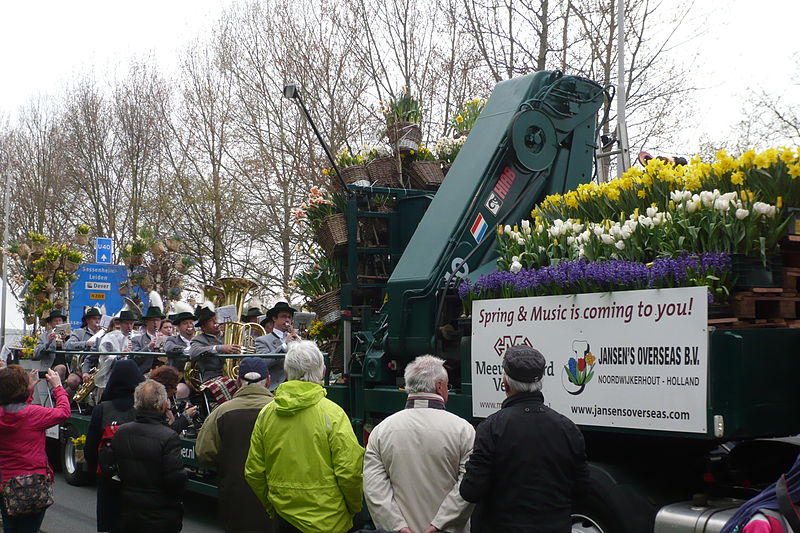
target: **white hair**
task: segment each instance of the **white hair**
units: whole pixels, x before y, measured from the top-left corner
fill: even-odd
[[[508,376],[504,369],[502,375],[505,378],[508,391],[512,393],[535,392],[540,392],[542,389],[542,379],[532,382],[524,382],[516,380]]]
[[[324,361],[321,351],[313,341],[302,340],[290,343],[286,355],[284,362],[284,369],[286,373],[287,380],[296,380],[317,383],[323,382],[325,368]]]
[[[147,379],[139,384],[138,384],[134,392],[134,408],[138,411],[161,411],[162,407],[167,401],[167,393],[164,385],[154,380]]]
[[[447,373],[444,367],[444,360],[440,358],[430,355],[423,355],[416,358],[407,365],[404,372],[405,386],[409,393],[432,393],[436,391],[436,383],[447,380]]]

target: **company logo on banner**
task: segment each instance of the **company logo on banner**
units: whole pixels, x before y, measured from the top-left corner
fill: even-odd
[[[703,287],[682,288],[473,301],[472,356],[471,366],[474,416],[485,417],[499,409],[505,396],[502,386],[502,356],[510,345],[530,344],[545,356],[547,363],[543,380],[543,393],[547,404],[580,425],[701,433],[707,432],[707,289]]]

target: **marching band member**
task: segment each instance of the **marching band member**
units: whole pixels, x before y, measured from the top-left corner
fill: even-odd
[[[45,320],[46,326],[46,331],[42,332],[32,358],[35,361],[40,361],[40,370],[46,370],[54,366],[55,360],[55,355],[52,351],[63,349],[63,341],[55,331],[55,327],[64,323],[67,318],[60,309],[53,309]],[[61,375],[62,380],[66,378]]]
[[[267,320],[273,320],[273,329],[267,334],[256,339],[255,349],[258,354],[269,354],[286,353],[288,344],[301,338],[292,327],[293,314],[297,311],[286,302],[279,302],[267,312]],[[271,380],[269,388],[273,391],[286,380],[285,372],[283,366],[284,358],[268,359],[268,364]]]
[[[82,327],[73,331],[64,346],[64,349],[70,351],[96,351],[97,343],[97,339],[96,335],[101,331],[100,324],[102,313],[98,307],[86,307],[82,319]],[[91,369],[97,365],[97,354],[95,354],[84,357],[81,369],[83,373],[83,382],[88,381]]]
[[[191,305],[185,302],[176,302],[174,305],[174,313],[168,316],[176,328],[176,334],[169,337],[165,341],[163,350],[167,356],[167,364],[174,367],[182,372],[189,357],[190,346],[195,333],[194,325],[195,317]]]
[[[126,304],[114,320],[116,326],[103,336],[99,344],[98,365],[98,370],[95,376],[95,384],[97,388],[96,398],[101,398],[115,361],[120,358],[127,358],[122,353],[131,351],[132,344],[131,337],[134,324],[136,320],[136,316],[133,311],[129,310]]]
[[[223,359],[216,357],[217,354],[241,354],[241,345],[223,344],[220,327],[217,320],[213,304],[208,301],[197,308],[195,314],[197,321],[197,325],[203,332],[192,339],[189,354],[190,360],[196,362],[202,377],[202,382],[221,376],[224,364]]]
[[[252,298],[248,304],[248,308],[245,314],[241,315],[241,322],[246,323],[258,323],[258,317],[264,314],[263,313],[261,307],[261,302],[256,298]]]
[[[151,291],[149,294],[149,305],[146,312],[142,317],[144,324],[144,331],[139,335],[133,337],[132,346],[132,351],[137,352],[154,352],[162,340],[158,331],[161,324],[161,320],[166,317],[163,313],[163,302],[157,291]],[[135,355],[133,358],[139,366],[143,374],[147,374],[153,366],[154,360],[154,355]]]

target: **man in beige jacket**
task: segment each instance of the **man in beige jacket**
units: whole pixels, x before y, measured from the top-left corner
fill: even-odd
[[[441,358],[425,355],[415,359],[405,368],[405,381],[408,394],[406,409],[390,416],[377,425],[369,437],[364,460],[364,492],[370,513],[377,528],[408,533],[432,533],[438,531],[465,533],[469,531],[468,520],[473,506],[462,499],[459,493],[459,485],[473,446],[475,431],[468,422],[445,410],[448,394],[448,377]]]

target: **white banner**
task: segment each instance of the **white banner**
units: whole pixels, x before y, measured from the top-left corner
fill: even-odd
[[[501,381],[503,354],[508,346],[526,344],[540,350],[547,362],[543,384],[545,403],[579,425],[600,426],[698,433],[706,433],[708,335],[707,330],[707,289],[703,287],[682,288],[474,301],[472,312],[472,392],[474,417],[485,417],[499,409],[505,397]]]

